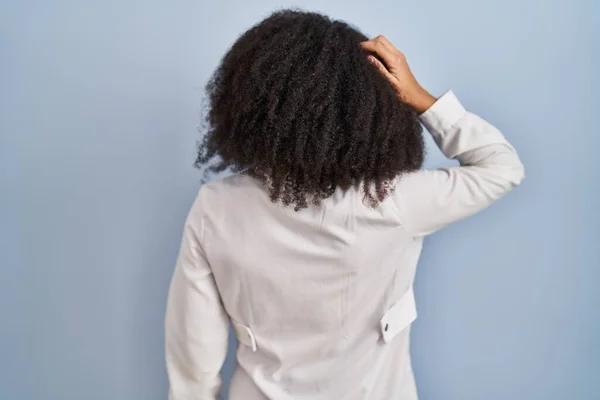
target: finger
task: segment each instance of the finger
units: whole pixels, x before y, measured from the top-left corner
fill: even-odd
[[[371,64],[377,68],[387,79],[393,82],[394,78],[392,74],[388,71],[384,64],[379,61],[378,59],[371,55],[370,54],[367,58]]]
[[[379,41],[389,50],[393,52],[397,52],[399,51],[388,38],[382,35],[379,35],[372,40]]]
[[[394,54],[388,47],[383,44],[381,40],[371,40],[365,41],[360,43],[361,47],[366,50],[371,52],[378,56],[383,62],[384,65],[389,66],[392,64],[394,58]]]
[[[372,42],[374,48],[378,47],[378,46],[387,50],[392,58],[397,58],[398,56],[405,57],[403,53],[395,47],[393,43],[383,35],[379,35],[367,41],[362,43],[371,42]],[[365,45],[370,47],[369,43]],[[390,65],[386,63],[386,65]]]

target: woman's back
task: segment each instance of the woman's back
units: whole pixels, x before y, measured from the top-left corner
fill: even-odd
[[[404,230],[390,200],[373,209],[363,204],[361,190],[337,191],[318,208],[310,207],[297,212],[273,203],[260,183],[251,177],[240,175],[206,185],[201,190],[194,208],[203,218],[203,246],[225,309],[233,324],[240,345],[237,355],[238,365],[230,390],[230,399],[296,399],[300,398],[321,399],[363,398],[374,390],[385,390],[388,384],[398,385],[398,379],[388,380],[379,370],[385,365],[410,377],[407,341],[408,329],[402,332],[416,316],[411,288],[421,243]],[[382,329],[381,320],[389,309],[400,301],[404,303],[400,314],[387,322],[387,332]],[[383,334],[389,335],[388,344],[383,341]],[[381,378],[385,385],[373,385]],[[390,338],[401,333],[396,341]]]
[[[296,211],[272,202],[263,183],[247,175],[237,175],[205,185],[201,189],[187,220],[181,253],[171,289],[167,327],[167,351],[172,389],[179,392],[181,399],[192,393],[206,394],[196,398],[212,398],[220,386],[218,374],[226,353],[228,319],[232,322],[240,345],[237,354],[238,367],[231,382],[230,399],[417,399],[410,363],[409,346],[410,323],[417,317],[412,287],[423,236],[483,209],[520,183],[523,177],[523,168],[513,148],[493,126],[464,110],[452,93],[448,93],[422,116],[441,149],[461,161],[462,167],[414,172],[401,177],[394,184],[391,195],[374,207],[366,203],[362,184],[346,190],[337,190],[320,204]]]

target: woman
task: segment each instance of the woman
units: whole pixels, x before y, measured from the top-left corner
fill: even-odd
[[[242,35],[223,59],[207,88],[209,98],[208,131],[196,164],[211,171],[234,170],[234,175],[202,186],[186,221],[180,256],[171,282],[166,321],[166,351],[171,400],[216,399],[221,387],[219,372],[226,355],[230,320],[238,340],[237,365],[230,385],[230,399],[291,399],[328,400],[349,399],[417,399],[409,352],[410,326],[416,315],[412,286],[423,237],[485,208],[523,181],[523,167],[515,151],[499,131],[484,120],[466,111],[451,91],[436,99],[418,84],[400,51],[382,36],[370,40],[349,25],[312,13],[281,11],[271,16]],[[438,170],[420,170],[424,154],[420,120],[425,125],[442,151],[462,165]]]

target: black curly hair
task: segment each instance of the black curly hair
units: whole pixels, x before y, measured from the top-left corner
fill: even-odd
[[[400,100],[392,85],[367,59],[367,52],[358,45],[368,37],[343,21],[332,20],[322,14],[292,10],[277,11],[244,33],[224,56],[206,88],[209,103],[206,118],[207,131],[199,147],[195,166],[210,173],[230,170],[251,175],[265,184],[272,201],[294,206],[297,211],[311,203],[317,205],[339,187],[345,191],[353,185],[364,185],[364,194],[373,206],[390,194],[392,180],[403,173],[420,169],[424,156],[422,129],[414,110]]]

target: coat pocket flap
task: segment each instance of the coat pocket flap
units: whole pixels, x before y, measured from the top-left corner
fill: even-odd
[[[381,332],[383,340],[387,343],[391,341],[395,336],[410,325],[417,317],[416,304],[412,287],[388,310],[380,321]]]
[[[251,348],[253,352],[257,352],[257,347],[255,338],[252,330],[248,327],[236,321],[232,321],[232,325],[236,335],[238,342]]]

